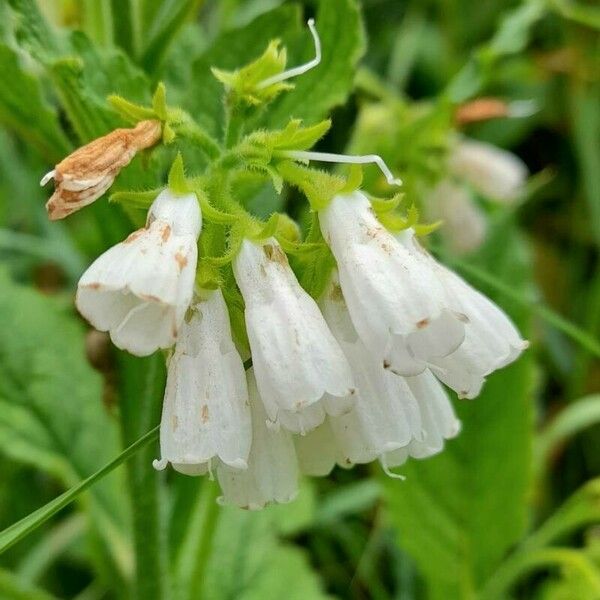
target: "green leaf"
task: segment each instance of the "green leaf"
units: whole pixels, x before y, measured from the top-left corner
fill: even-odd
[[[199,5],[198,0],[168,0],[160,3],[152,2],[144,2],[146,8],[153,4],[159,8],[151,8],[158,13],[153,16],[146,11],[145,17],[152,21],[152,25],[144,30],[147,41],[143,50],[140,62],[146,71],[150,73],[157,73],[162,65],[162,63],[169,46],[186,22],[191,21]]]
[[[321,40],[323,57],[321,64],[310,71],[293,79],[294,89],[282,95],[266,113],[261,121],[263,125],[270,127],[280,127],[285,125],[290,118],[301,119],[308,123],[319,121],[328,116],[331,109],[345,102],[352,88],[357,65],[364,52],[365,42],[362,21],[358,5],[354,0],[319,0],[315,24]],[[288,65],[300,64],[313,56],[314,50],[311,38],[305,29],[299,51],[294,51],[297,46],[290,46]]]
[[[57,600],[54,596],[32,585],[6,570],[0,568],[0,596],[5,600]]]
[[[102,380],[85,359],[84,332],[79,322],[67,313],[53,300],[11,282],[6,273],[0,272],[0,281],[3,291],[0,301],[0,452],[16,460],[28,463],[57,477],[66,485],[72,485],[95,470],[117,453],[119,448],[116,425],[102,402]],[[91,507],[98,526],[119,562],[122,572],[128,569],[130,557],[127,541],[123,536],[126,526],[119,480],[112,478],[94,488]]]
[[[445,92],[446,97],[455,102],[462,102],[475,95],[482,90],[492,74],[497,63],[501,58],[521,52],[526,48],[535,25],[546,12],[546,3],[541,0],[530,0],[520,4],[504,17],[498,29],[490,41],[478,48],[471,59],[450,81]]]
[[[52,517],[74,501],[83,492],[107,476],[125,461],[149,443],[158,439],[159,426],[156,427],[140,438],[107,464],[97,471],[39,509],[4,530],[0,532],[0,555],[16,543],[37,529]]]
[[[222,98],[223,94],[222,85],[216,80],[211,72],[212,67],[228,70],[235,70],[250,58],[259,57],[272,39],[281,38],[284,44],[300,31],[300,14],[298,5],[288,5],[268,12],[260,16],[244,27],[228,31],[218,36],[211,46],[194,62],[187,95],[183,102],[185,108],[198,119],[201,125],[213,136],[220,136],[224,128],[224,114]]]
[[[202,597],[208,600],[223,600],[233,598],[240,600],[261,600],[265,598],[284,598],[294,600],[321,600],[326,598],[317,575],[311,570],[305,555],[299,548],[279,542],[275,534],[274,519],[269,509],[258,512],[249,512],[227,507],[221,509],[202,588]],[[283,517],[278,513],[277,521]],[[283,512],[288,507],[280,507]]]
[[[538,475],[543,471],[546,463],[555,448],[580,432],[600,422],[600,393],[577,400],[563,409],[542,431],[537,437],[535,451],[535,470]]]
[[[17,53],[3,43],[0,47],[0,68],[2,75],[0,82],[0,122],[14,131],[31,145],[37,149],[43,157],[51,163],[56,163],[70,151],[70,144],[60,128],[56,112],[43,99],[41,87],[38,80],[32,75],[27,72],[19,62]]]
[[[526,501],[530,480],[530,461],[532,433],[532,391],[533,365],[531,352],[526,352],[515,364],[489,377],[481,395],[473,402],[459,402],[456,408],[464,427],[457,439],[450,441],[441,455],[422,461],[410,461],[399,471],[408,478],[403,482],[385,479],[385,490],[389,517],[396,528],[400,544],[415,560],[424,574],[430,589],[443,597],[464,597],[477,589],[502,558],[507,549],[522,535],[526,522]],[[489,249],[482,252],[480,261],[519,290],[527,290],[531,277],[529,258],[519,237],[504,228],[490,239]],[[530,310],[505,306],[512,309],[511,315],[526,338],[529,332]]]

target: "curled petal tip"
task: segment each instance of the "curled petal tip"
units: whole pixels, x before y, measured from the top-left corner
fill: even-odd
[[[56,170],[53,169],[44,175],[42,179],[40,181],[40,186],[45,186],[50,180],[54,178],[56,174]]]
[[[153,460],[152,465],[155,470],[160,471],[164,470],[168,465],[169,461],[166,459],[157,459]]]

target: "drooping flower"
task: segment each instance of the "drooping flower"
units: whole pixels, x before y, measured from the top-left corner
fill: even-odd
[[[227,309],[221,290],[202,292],[203,299],[197,297],[188,310],[173,354],[169,362],[160,433],[161,460],[154,462],[155,469],[163,469],[170,462],[176,470],[186,473],[202,473],[214,459],[237,469],[246,469],[250,449],[252,432],[245,371],[241,358],[233,342]]]
[[[325,317],[334,335],[342,347],[354,372],[357,384],[356,406],[348,413],[337,417],[328,417],[327,424],[305,437],[295,440],[302,471],[317,475],[328,473],[336,462],[345,467],[380,459],[386,469],[390,466],[397,466],[397,450],[420,459],[441,451],[445,441],[458,433],[459,425],[449,400],[442,386],[428,370],[413,377],[402,377],[385,369],[379,360],[370,353],[359,338],[352,323],[341,291],[334,275],[332,282],[321,303]]]
[[[267,415],[260,397],[253,369],[249,369],[247,376],[250,404],[252,415],[252,442],[247,468],[242,470],[221,463],[217,469],[217,476],[222,492],[221,503],[253,510],[259,509],[270,503],[284,503],[292,501],[298,493],[298,469],[295,451],[291,435],[282,428],[274,428],[267,425]]]
[[[442,220],[443,226],[440,230],[440,234],[451,250],[456,254],[466,254],[474,251],[482,245],[485,239],[487,231],[487,222],[485,214],[482,209],[474,200],[470,191],[463,186],[449,179],[444,179],[435,186],[428,194],[424,203],[428,216],[433,220]]]
[[[384,366],[398,374],[409,376],[422,373],[432,359],[447,356],[457,349],[464,340],[465,317],[448,304],[443,285],[429,267],[425,268],[377,219],[366,196],[360,192],[336,196],[327,207],[319,213],[321,230],[337,262],[340,284],[354,326],[361,340],[373,355],[379,358]]]
[[[435,273],[445,289],[448,301],[453,310],[466,315],[465,339],[457,350],[446,356],[432,358],[430,367],[439,379],[458,393],[460,397],[471,398],[477,396],[487,376],[517,359],[523,350],[528,347],[528,342],[522,339],[518,331],[508,316],[494,303],[467,283],[453,272],[439,263],[422,248],[412,230],[408,229],[396,235],[400,243],[422,263],[424,268],[428,267]]]
[[[197,258],[197,240],[201,227],[201,213],[195,194],[176,196],[166,189],[156,199],[149,210],[146,227],[134,232],[124,241],[111,248],[95,260],[79,280],[76,302],[78,310],[97,330],[109,332],[115,345],[136,355],[145,356],[161,348],[167,348],[175,343],[179,329],[192,298]]]
[[[122,168],[129,164],[138,151],[153,146],[161,139],[161,123],[155,120],[140,121],[134,128],[127,129],[121,128],[97,139],[78,149],[56,165],[54,169],[43,177],[40,184],[44,185],[53,178],[55,182],[55,191],[46,204],[48,215],[51,220],[61,219],[92,203],[107,191]]]
[[[448,161],[448,168],[452,174],[470,184],[480,193],[487,198],[502,202],[509,202],[515,199],[521,190],[528,175],[528,169],[521,159],[512,153],[487,143],[471,139],[461,139],[451,151]]]
[[[233,265],[235,277],[245,302],[245,319],[258,388],[269,419],[295,432],[307,431],[319,425],[327,414],[340,414],[347,411],[351,405],[355,388],[351,370],[343,353],[327,326],[316,303],[299,284],[287,261],[287,257],[276,240],[272,238],[259,244],[245,239]]]

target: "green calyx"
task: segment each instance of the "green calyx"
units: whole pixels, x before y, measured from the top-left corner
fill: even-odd
[[[181,154],[179,152],[173,162],[168,175],[168,189],[175,195],[182,195],[189,194],[192,190],[186,179],[183,161]]]
[[[263,54],[258,58],[245,66],[233,71],[228,71],[212,67],[212,74],[224,85],[228,95],[228,102],[234,106],[240,106],[253,107],[263,105],[271,101],[283,91],[293,89],[293,84],[279,82],[264,86],[260,86],[262,82],[283,72],[286,66],[287,54],[285,48],[280,48],[280,40],[272,40]]]
[[[345,178],[339,175],[334,175],[325,171],[312,168],[298,164],[291,160],[283,160],[276,165],[277,171],[285,181],[301,190],[309,201],[312,210],[317,211],[323,210],[336,195],[351,193],[359,189],[362,181],[362,173],[359,165],[353,165],[350,170],[349,175]]]

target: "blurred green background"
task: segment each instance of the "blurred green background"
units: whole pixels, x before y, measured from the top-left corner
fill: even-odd
[[[252,513],[217,507],[214,482],[151,471],[155,441],[77,498],[75,503],[9,546],[6,532],[0,534],[0,599],[225,598],[525,599],[591,600],[600,598],[600,375],[598,362],[600,319],[600,7],[595,1],[419,0],[323,0],[316,2],[265,0],[1,0],[0,19],[0,528],[5,529],[99,469],[159,422],[163,373],[161,356],[135,360],[111,349],[104,336],[91,332],[73,309],[73,295],[78,277],[93,258],[133,229],[128,215],[103,199],[64,222],[48,222],[44,206],[49,191],[39,188],[39,178],[72,149],[123,124],[105,101],[110,92],[147,104],[157,81],[165,81],[169,102],[183,106],[211,132],[220,132],[221,90],[208,67],[234,68],[259,55],[272,37],[283,39],[293,65],[311,52],[303,22],[315,13],[324,48],[324,70],[303,80],[265,114],[265,126],[280,126],[292,115],[312,122],[332,114],[333,126],[319,150],[379,152],[404,179],[406,196],[427,213],[427,191],[443,174],[444,155],[457,131],[515,152],[532,174],[518,201],[503,206],[475,196],[487,224],[484,244],[467,255],[458,255],[442,234],[433,235],[433,248],[450,264],[509,312],[533,344],[517,363],[491,377],[477,401],[455,401],[464,429],[441,455],[400,468],[407,481],[388,479],[376,464],[335,471],[329,478],[305,480],[295,503]],[[456,124],[454,109],[477,97],[496,97],[507,103],[526,100],[531,109],[523,116]],[[143,189],[159,185],[173,156],[167,153],[137,158],[116,182],[115,189]],[[278,197],[270,187],[249,182],[246,203],[261,216],[282,208],[302,220],[302,199],[290,190]],[[190,151],[186,164],[199,170],[203,162]],[[379,184],[368,171],[366,185],[375,193]]]

